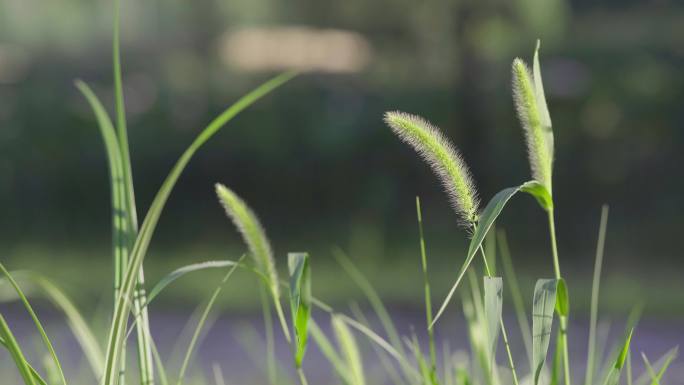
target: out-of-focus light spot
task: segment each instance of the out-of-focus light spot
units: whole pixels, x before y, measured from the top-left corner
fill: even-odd
[[[596,138],[603,139],[611,137],[615,132],[622,117],[622,112],[617,104],[610,100],[602,99],[604,100],[590,100],[587,105],[583,110],[581,116],[582,125],[585,131],[590,135]]]
[[[296,26],[285,27],[249,28],[226,33],[220,41],[220,55],[224,63],[241,70],[248,71],[267,71],[289,69],[337,73],[352,73],[361,71],[369,62],[371,55],[371,46],[364,37],[357,33],[349,31],[328,29],[318,29]]]
[[[21,50],[16,47],[0,44],[0,84],[8,84],[15,83],[23,79],[26,75],[28,64],[28,60],[26,54]]]

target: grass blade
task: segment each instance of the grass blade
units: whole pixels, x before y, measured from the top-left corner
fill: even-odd
[[[551,333],[553,320],[554,310],[556,303],[558,280],[554,279],[539,279],[535,286],[533,301],[533,320],[532,324],[533,346],[534,378],[534,385],[537,385],[546,359]]]
[[[591,385],[594,375],[594,369],[596,342],[596,331],[597,323],[598,303],[601,273],[603,262],[608,215],[609,209],[607,205],[603,205],[602,207],[595,261],[592,286],[589,330],[587,360],[587,366],[584,385]]]
[[[288,267],[290,279],[290,304],[294,334],[295,358],[295,364],[298,369],[300,368],[307,348],[308,332],[308,324],[311,314],[311,272],[308,253],[288,253]]]
[[[519,186],[504,189],[497,193],[489,202],[483,211],[480,215],[478,224],[474,230],[469,246],[467,257],[458,274],[456,280],[442,304],[430,327],[431,329],[443,313],[454,294],[467,270],[483,242],[485,237],[507,203],[514,195],[520,191],[525,192],[537,197],[538,190],[531,188],[537,186],[539,183],[531,182],[527,182]]]
[[[137,275],[146,255],[153,234],[164,207],[172,190],[183,171],[198,149],[223,127],[228,122],[240,112],[264,96],[294,77],[296,73],[288,72],[271,79],[243,97],[212,121],[198,136],[178,160],[157,193],[148,211],[132,250],[130,262],[125,273],[120,294],[117,299],[110,329],[106,353],[104,374],[102,378],[102,385],[114,385],[118,362],[125,336],[127,316],[129,309],[129,302],[137,279]]]
[[[39,319],[22,290],[12,276],[6,269],[4,265],[0,262],[0,270],[16,292],[20,300],[30,316],[40,335],[43,342],[49,353],[57,371],[62,384],[66,385],[67,382],[63,372],[62,367],[53,346],[42,325]],[[11,331],[5,338],[8,344],[12,345],[12,340],[8,339],[11,337]],[[19,351],[14,353],[15,354],[21,353],[20,349]],[[8,327],[6,332],[9,332]]]
[[[381,323],[391,345],[401,356],[406,356],[401,339],[395,325],[390,316],[380,297],[373,287],[369,280],[365,276],[354,264],[339,247],[333,250],[333,255],[339,264],[362,291]]]
[[[618,385],[620,380],[621,370],[628,355],[632,336],[633,334],[633,328],[627,336],[614,365],[606,379],[603,385]]]
[[[347,325],[347,324],[341,317],[333,315],[331,320],[331,324],[337,341],[338,346],[349,373],[351,384],[349,385],[365,385],[365,379],[361,355],[354,337]]]
[[[103,353],[100,344],[92,330],[88,325],[81,313],[65,293],[56,285],[48,279],[40,274],[33,272],[23,271],[16,275],[18,279],[26,281],[40,289],[45,296],[50,302],[64,313],[69,327],[74,335],[84,354],[94,375],[97,377],[101,375],[103,367]]]
[[[0,313],[0,337],[2,338],[3,344],[7,348],[15,362],[20,374],[26,385],[35,385],[34,377],[29,365],[8,325],[7,324],[5,319]]]
[[[190,273],[208,269],[225,268],[223,267],[235,266],[239,264],[238,262],[227,260],[219,260],[217,261],[207,261],[184,266],[173,271],[161,279],[150,291],[147,300],[146,307],[150,303],[170,284],[176,280]]]
[[[207,303],[198,321],[187,349],[179,371],[177,385],[181,385],[184,379],[185,374],[195,347],[206,320],[215,302],[222,290],[224,286],[237,268],[242,259],[242,257],[238,262],[232,265],[212,294]]]
[[[500,328],[502,314],[503,292],[503,282],[501,277],[490,277],[484,276],[484,306],[485,324],[487,328],[487,334],[490,352],[490,367],[495,366],[495,358]]]
[[[533,368],[532,351],[532,342],[531,327],[527,318],[523,299],[519,285],[517,275],[513,266],[510,250],[507,239],[506,234],[503,230],[499,230],[497,233],[504,274],[511,293],[518,322],[528,359],[529,367]]]
[[[678,355],[678,347],[676,347],[671,349],[667,352],[652,365],[642,352],[642,358],[645,362],[647,370],[636,382],[637,385],[644,385],[650,382],[651,385],[657,385],[669,366]],[[653,368],[659,368],[656,375],[656,370]]]

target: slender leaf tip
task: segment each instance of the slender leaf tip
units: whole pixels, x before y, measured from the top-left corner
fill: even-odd
[[[441,133],[439,129],[421,117],[398,111],[385,112],[384,121],[400,139],[412,147],[430,166],[439,178],[448,196],[453,208],[461,219],[462,225],[469,227],[478,220],[479,200],[471,174],[465,162],[460,154],[447,138]]]

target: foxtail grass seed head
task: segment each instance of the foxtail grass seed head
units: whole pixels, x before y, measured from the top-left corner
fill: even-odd
[[[258,269],[270,280],[269,286],[275,299],[279,297],[279,292],[278,279],[272,249],[264,230],[254,212],[248,207],[246,203],[231,190],[225,186],[217,183],[215,187],[217,195],[228,216],[238,229],[248,247]]]
[[[420,117],[401,112],[386,112],[384,119],[386,123],[400,139],[415,149],[418,153],[430,166],[439,178],[450,199],[452,206],[460,217],[463,225],[469,226],[478,221],[479,202],[472,178],[467,166],[457,150],[442,133],[439,129]]]
[[[524,131],[526,140],[529,160],[533,178],[546,187],[551,194],[552,188],[553,142],[553,135],[541,84],[536,85],[533,79],[532,74],[525,63],[517,57],[512,63],[513,95],[514,101],[518,116]],[[536,76],[540,84],[542,77]],[[538,65],[535,70],[538,74]]]

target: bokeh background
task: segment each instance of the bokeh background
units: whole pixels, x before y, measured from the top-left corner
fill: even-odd
[[[647,316],[676,323],[684,317],[681,246],[684,146],[684,7],[678,1],[449,0],[438,1],[378,0],[193,0],[123,1],[122,40],[124,83],[135,184],[141,216],[177,157],[211,118],[254,86],[284,68],[306,69],[302,75],[240,115],[199,152],[180,180],[165,211],[145,265],[150,283],[180,265],[204,260],[237,257],[245,248],[214,197],[213,184],[220,181],[237,191],[259,215],[271,238],[281,267],[287,251],[308,250],[313,254],[314,292],[333,303],[344,303],[361,295],[331,258],[334,246],[347,251],[390,303],[420,310],[422,291],[414,198],[421,197],[436,302],[445,294],[466,251],[466,239],[431,171],[382,124],[383,111],[398,109],[424,116],[443,129],[463,152],[485,201],[500,189],[529,179],[524,143],[511,98],[510,64],[517,55],[530,62],[537,38],[541,39],[542,71],[556,138],[555,193],[561,265],[568,274],[575,314],[583,314],[587,307],[601,204],[610,205],[601,312],[623,318],[634,304],[643,300]],[[12,269],[26,268],[42,271],[58,281],[85,306],[93,307],[110,298],[111,274],[108,172],[103,146],[93,116],[72,81],[79,78],[90,83],[107,106],[113,107],[111,52],[111,3],[103,0],[0,0],[0,258]],[[530,297],[534,278],[552,275],[545,215],[529,197],[516,198],[497,225],[508,233],[515,264]],[[160,309],[191,306],[206,296],[220,276],[211,273],[183,280],[158,300]],[[250,290],[228,291],[221,301],[226,308],[248,312],[258,307]]]

